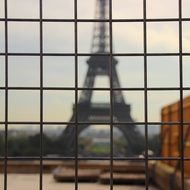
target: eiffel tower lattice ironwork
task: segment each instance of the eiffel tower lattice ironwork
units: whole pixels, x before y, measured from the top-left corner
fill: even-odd
[[[94,24],[92,44],[91,48],[91,52],[94,54],[98,53],[97,55],[92,55],[87,61],[88,69],[84,83],[84,88],[93,88],[95,81],[96,76],[105,76],[110,77],[109,71],[110,63],[110,57],[105,55],[101,56],[99,53],[107,53],[109,49],[109,36],[108,27],[105,22],[98,22]],[[134,122],[131,116],[130,111],[130,105],[126,104],[123,96],[121,90],[113,90],[113,108],[114,106],[113,117],[114,121],[121,122],[128,122],[132,124],[128,125],[124,125],[122,124],[113,126],[116,127],[122,132],[128,144],[127,149],[127,155],[133,155],[137,146],[137,138],[141,138],[140,134],[133,123]],[[86,90],[86,89],[81,92],[78,103],[77,110],[78,122],[91,123],[97,122],[102,123],[110,121],[110,103],[92,103],[92,98],[93,90]],[[68,124],[61,137],[63,140],[63,154],[66,156],[73,156],[74,154],[76,136],[75,135],[75,124]],[[108,12],[108,0],[97,0],[96,15],[96,19],[106,19]],[[112,64],[112,84],[113,88],[119,89],[120,85],[116,69],[117,60],[113,57]],[[78,125],[78,132],[77,137],[85,129],[90,125],[88,124],[84,125]],[[75,120],[75,105],[73,108],[73,114],[70,120],[73,123]]]

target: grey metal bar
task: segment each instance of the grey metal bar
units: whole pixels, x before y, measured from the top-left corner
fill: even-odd
[[[184,188],[184,139],[183,118],[184,114],[183,107],[183,64],[182,47],[182,2],[183,1],[179,0],[178,4],[179,8],[178,10],[179,12],[179,54],[180,52],[179,59],[179,67],[180,89],[180,109],[179,113],[180,127],[179,142],[180,140],[180,151],[179,149],[180,156],[181,160],[180,158],[181,180],[181,189],[184,190],[185,186]]]
[[[109,64],[110,62],[109,71],[110,93],[110,190],[113,190],[113,110],[114,106],[113,105],[114,102],[113,97],[113,66],[112,68],[113,60],[113,37],[112,20],[112,0],[109,0],[108,7],[109,5],[109,45],[110,57]]]
[[[40,31],[40,171],[39,186],[39,190],[43,190],[43,20],[42,22],[43,16],[43,0],[39,0],[39,12],[40,18],[39,23],[40,29],[39,33]]]
[[[133,124],[138,125],[145,125],[145,124],[153,126],[164,125],[171,125],[172,128],[174,124],[175,125],[180,125],[181,122],[121,122],[113,121],[113,124],[116,125],[129,125]],[[23,121],[25,122],[19,121],[8,121],[7,124],[10,125],[30,125],[28,124],[35,125],[40,125],[40,122],[28,121]],[[78,125],[90,125],[88,124],[95,125],[110,125],[110,123],[109,121],[105,122],[82,122],[78,121]],[[75,124],[75,122],[45,122],[44,120],[43,125],[60,125]],[[190,125],[190,122],[184,122],[181,124],[186,125]],[[0,120],[0,125],[5,125],[5,122],[1,121]]]
[[[43,22],[71,22],[71,23],[75,22],[75,21],[80,23],[89,22],[108,22],[109,24],[109,19],[42,19]],[[178,22],[179,18],[146,18],[146,22]],[[25,18],[8,18],[7,21],[10,22],[38,22],[41,20],[37,18],[36,19],[26,18]],[[143,22],[144,20],[143,18],[135,19],[116,19],[112,18],[112,23],[123,22]],[[190,21],[190,18],[181,18],[182,21]],[[5,20],[4,18],[0,18],[0,22]]]
[[[145,182],[146,190],[150,189],[149,188],[149,178],[148,161],[148,124],[147,126],[148,118],[148,101],[147,80],[147,15],[146,0],[143,0],[143,32],[143,36],[144,42],[143,40],[144,48],[144,112],[145,130],[145,171],[146,175]]]
[[[174,161],[180,161],[181,159],[181,157],[150,157],[147,159],[148,158],[131,157],[113,157],[113,160],[116,161],[147,161],[145,160],[152,161],[165,161],[169,160]],[[38,156],[34,157],[7,157],[7,161],[39,161],[40,159],[40,157],[36,157]],[[75,157],[45,157],[44,155],[43,160],[44,161],[74,161],[75,159]],[[110,156],[106,157],[78,157],[78,160],[84,161],[89,160],[98,161],[105,160],[110,161]],[[184,161],[190,161],[190,157],[184,157]],[[5,160],[4,157],[0,157],[0,161],[4,161]]]
[[[147,91],[180,91],[178,90],[183,89],[185,91],[190,90],[190,87],[182,87],[184,88],[176,87],[149,87],[148,86]],[[46,91],[51,91],[58,90],[63,91],[61,90],[70,91],[74,91],[75,89],[75,87],[43,87],[43,90]],[[129,87],[127,88],[123,87],[119,88],[115,88],[113,87],[112,91],[144,91],[144,88],[142,87],[135,87],[137,88]],[[110,89],[109,88],[99,87],[101,88],[96,87],[92,88],[84,87],[78,87],[77,89],[78,91],[82,90],[86,90],[103,91],[110,91]],[[10,90],[38,90],[36,91],[40,90],[40,87],[8,87],[7,88],[10,92]],[[6,88],[6,87],[0,87],[0,90],[5,90]]]
[[[4,190],[7,190],[7,173],[8,159],[7,161],[8,153],[8,20],[7,22],[8,14],[8,5],[7,0],[5,0],[4,3],[5,21],[5,139],[4,150],[5,148],[4,157]]]
[[[162,52],[160,53],[146,53],[147,57],[150,56],[161,56],[159,57],[168,56],[178,56],[181,54],[179,53],[168,53]],[[6,54],[9,56],[40,56],[40,53],[24,53],[14,52],[10,52]],[[43,53],[43,56],[75,56],[75,54],[71,52],[69,53]],[[114,53],[111,55],[116,56],[138,56],[143,57],[144,55],[144,53]],[[109,56],[109,53],[81,53],[77,53],[78,56]],[[186,56],[190,56],[190,53],[186,52],[187,53],[183,53],[180,55]],[[5,54],[4,52],[0,52],[0,56],[5,56]]]
[[[78,1],[76,0],[74,0],[74,33],[75,51],[74,49],[75,57],[75,190],[78,190],[78,54],[78,24],[77,20],[78,16]]]

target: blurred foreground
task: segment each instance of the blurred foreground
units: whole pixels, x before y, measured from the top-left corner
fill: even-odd
[[[31,190],[35,190],[39,189],[39,175],[35,174],[9,174],[8,177],[8,189],[11,190],[26,190],[24,189]],[[73,190],[75,185],[74,183],[59,183],[55,182],[51,174],[44,174],[43,177],[43,188],[46,190],[63,190],[61,189]],[[95,190],[106,190],[110,188],[109,185],[103,185],[96,183],[79,183],[78,185],[79,189],[84,190],[90,190],[88,189]],[[114,185],[114,190],[144,190],[145,188],[145,186],[139,186],[131,185],[133,186],[119,185]],[[3,189],[3,183],[4,177],[1,173],[0,175],[0,189]],[[149,187],[150,190],[155,190],[158,188],[153,187]]]

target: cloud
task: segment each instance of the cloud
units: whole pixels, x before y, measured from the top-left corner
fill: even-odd
[[[37,0],[9,0],[8,3],[8,17],[13,18],[38,18],[39,16],[39,1]]]
[[[43,76],[44,86],[49,87],[74,87],[75,85],[75,79],[74,74],[75,70],[74,57],[51,57],[47,56],[49,57],[44,57]]]
[[[147,66],[147,71],[148,79],[147,77],[148,83],[148,87],[179,87],[180,82],[179,81],[179,58],[176,56],[160,56],[162,57],[150,56],[152,57],[148,57]]]
[[[161,118],[161,109],[162,107],[177,101],[179,100],[179,92],[177,91],[152,91],[148,92],[148,120],[154,122],[159,122]]]
[[[23,53],[30,52],[35,53],[39,52],[40,48],[39,37],[40,36],[39,31],[39,24],[37,23],[19,22],[10,22],[8,26],[8,47],[9,47],[8,51],[12,53]]]
[[[44,94],[44,121],[57,122],[68,122],[70,118],[72,115],[72,105],[73,105],[75,101],[74,98],[75,94],[74,91],[45,91]]]
[[[112,1],[113,7],[113,18],[142,18],[143,16],[143,1],[141,0],[114,0]]]
[[[60,0],[46,0],[44,1],[43,2],[43,17],[46,18],[58,18],[62,19],[69,18],[73,18],[74,16],[74,1]]]
[[[4,52],[5,50],[5,32],[4,23],[2,22],[0,22],[0,52]]]
[[[5,84],[5,61],[4,57],[1,57],[0,55],[0,86],[4,86]]]
[[[160,1],[154,0],[147,0],[147,17],[150,18],[169,18],[174,17],[172,18],[178,17],[178,0],[158,0]]]
[[[115,52],[126,53],[132,52],[135,53],[143,52],[143,24],[141,23],[114,23],[113,26],[113,38],[114,48]]]
[[[182,27],[183,35],[183,42],[182,40],[183,46],[183,52],[190,52],[190,22],[183,22],[183,29]]]
[[[9,80],[9,86],[24,86],[24,87],[28,86],[32,86],[32,87],[36,86],[40,86],[40,58],[38,57],[16,57],[12,56],[14,57],[9,57],[9,66],[8,70]]]
[[[73,53],[74,51],[74,24],[72,23],[44,23],[43,28],[43,38],[44,48],[44,52],[49,53],[55,52],[60,53]]]
[[[118,58],[118,64],[116,68],[117,70],[118,76],[120,80],[121,87],[144,87],[144,64],[143,57],[116,57],[117,60]]]
[[[182,10],[182,16],[187,18],[190,17],[190,13],[189,9],[190,5],[190,1],[188,0],[183,0],[182,3],[182,8],[183,12]]]
[[[5,95],[4,91],[0,91],[0,106],[1,104],[0,109],[0,121],[4,121],[5,117]]]
[[[9,113],[9,121],[39,121],[40,119],[40,93],[37,91],[9,91],[9,97],[8,95],[9,101],[9,107],[8,105]]]
[[[134,121],[143,122],[144,120],[144,92],[142,91],[122,91],[123,94],[125,98],[125,102],[130,105],[131,109],[131,113],[132,117],[134,120]]]
[[[150,23],[146,26],[148,26],[147,30],[148,46],[148,52],[178,52],[179,50],[178,51],[179,42],[178,27],[177,23]]]

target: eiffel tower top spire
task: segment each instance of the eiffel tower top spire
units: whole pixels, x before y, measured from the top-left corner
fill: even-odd
[[[85,79],[83,87],[87,88],[91,88],[94,86],[95,82],[95,77],[99,75],[104,76],[109,76],[110,59],[109,56],[101,56],[93,55],[86,61],[89,66]],[[102,21],[94,24],[93,37],[91,49],[91,52],[95,54],[96,53],[104,53],[109,52],[109,35],[107,23]],[[108,0],[96,0],[97,4],[96,5],[96,19],[100,19],[103,20],[107,18],[108,16]],[[120,88],[120,86],[119,79],[116,71],[116,67],[117,61],[113,56],[112,61],[112,71],[113,79],[112,83],[114,88]],[[80,96],[79,103],[84,103],[91,104],[92,92],[93,94],[92,90],[83,90]],[[113,92],[114,96],[114,102],[117,103],[121,103],[125,104],[125,101],[121,91],[115,91]]]
[[[108,50],[109,46],[109,40],[108,27],[106,22],[99,22],[95,23],[93,31],[93,36],[91,50],[92,53],[104,53]],[[108,1],[106,0],[97,0],[96,3],[96,7],[95,18],[98,19],[103,20],[107,18],[108,16]]]

